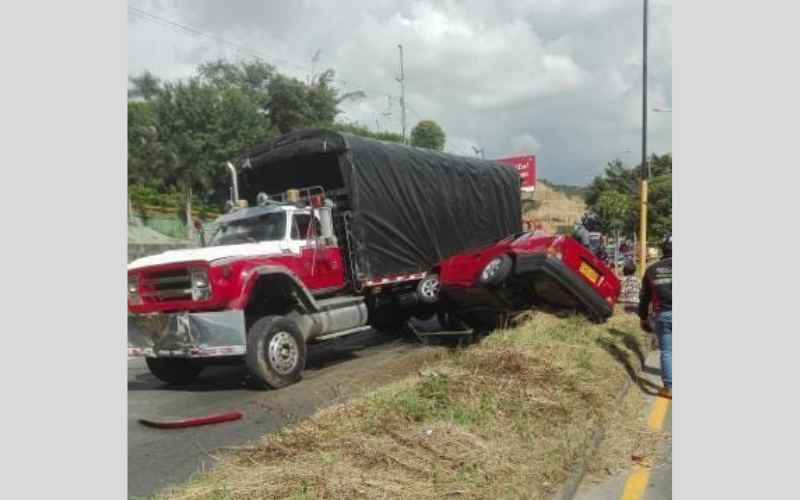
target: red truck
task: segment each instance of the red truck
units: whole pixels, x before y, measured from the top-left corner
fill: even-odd
[[[520,178],[512,167],[474,158],[454,156],[325,130],[311,130],[284,135],[255,147],[241,158],[239,174],[234,176],[235,198],[240,185],[249,207],[235,210],[216,220],[217,229],[205,247],[171,251],[136,260],[128,265],[129,355],[144,356],[152,374],[165,382],[183,382],[195,378],[207,363],[244,363],[252,378],[262,387],[279,388],[299,380],[305,362],[306,344],[361,331],[368,328],[387,329],[400,325],[413,315],[428,316],[438,311],[439,262],[521,230]]]
[[[595,320],[603,320],[611,315],[622,286],[615,274],[590,251],[570,236],[539,236],[527,232],[504,238],[472,251],[454,256],[440,263],[439,268],[443,302],[451,315],[478,330],[490,329],[499,325],[511,314],[529,309],[532,305],[547,304],[562,308],[581,310]]]

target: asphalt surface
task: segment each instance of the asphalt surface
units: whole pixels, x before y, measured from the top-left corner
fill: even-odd
[[[641,492],[632,493],[625,488],[631,476],[631,469],[600,483],[595,484],[587,483],[582,485],[575,496],[575,500],[672,500],[672,453],[671,444],[666,444],[659,452],[659,457],[655,460],[656,466],[650,469],[646,484]],[[661,432],[672,433],[672,406],[670,402],[666,411]],[[647,358],[646,365],[658,371],[659,364],[658,351],[653,351]],[[660,378],[652,373],[644,375],[653,384],[660,385]],[[649,414],[656,400],[652,396],[647,398],[648,403],[646,410]]]
[[[416,370],[427,348],[415,341],[370,331],[309,346],[306,368],[300,383],[275,391],[258,390],[247,383],[245,367],[208,366],[194,382],[180,385],[168,385],[154,378],[149,372],[143,358],[128,358],[128,495],[134,497],[146,496],[168,485],[184,482],[197,472],[213,466],[219,453],[289,424],[313,413],[319,409]],[[241,410],[245,414],[241,420],[194,428],[169,430],[150,428],[139,423],[137,419],[173,420],[204,416]]]

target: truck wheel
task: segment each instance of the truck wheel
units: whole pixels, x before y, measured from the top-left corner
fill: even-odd
[[[391,312],[387,312],[373,313],[370,318],[370,326],[376,330],[386,333],[401,333],[405,324],[410,318],[408,314],[393,311]]]
[[[417,288],[417,294],[421,302],[425,304],[433,304],[438,302],[441,286],[440,278],[438,274],[431,274],[419,281]]]
[[[157,379],[169,383],[179,383],[188,382],[196,378],[203,369],[202,365],[192,360],[184,358],[156,358],[146,357],[146,363],[149,370]]]
[[[483,269],[479,277],[479,281],[486,287],[491,287],[498,286],[506,280],[510,274],[512,266],[511,258],[507,254],[502,254],[491,259],[487,265]]]
[[[248,331],[247,349],[245,357],[245,363],[249,372],[262,387],[276,389],[284,387],[298,381],[306,360],[306,342],[296,323],[282,316],[267,316],[256,321]]]

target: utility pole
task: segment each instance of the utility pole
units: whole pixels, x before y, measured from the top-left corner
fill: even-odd
[[[404,72],[403,49],[402,45],[398,44],[399,51],[400,55],[400,78],[397,78],[397,81],[400,82],[401,92],[400,102],[401,108],[402,131],[403,143],[407,145],[406,134],[406,123],[405,100],[405,87]]]
[[[650,176],[650,168],[647,161],[647,68],[648,52],[647,48],[648,38],[648,0],[644,0],[643,19],[643,91],[642,124],[642,172],[641,189],[640,242],[640,251],[639,268],[640,276],[643,276],[646,269],[647,255],[647,212],[648,180]]]

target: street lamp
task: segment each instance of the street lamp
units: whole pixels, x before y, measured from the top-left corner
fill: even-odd
[[[647,234],[646,228],[647,220],[647,184],[649,176],[649,167],[645,175],[645,169],[647,166],[647,60],[648,52],[647,48],[648,36],[648,0],[644,0],[643,9],[643,83],[642,106],[642,164],[641,195],[640,218],[640,253],[639,266],[640,276],[644,276],[646,261],[647,244],[646,240]]]

